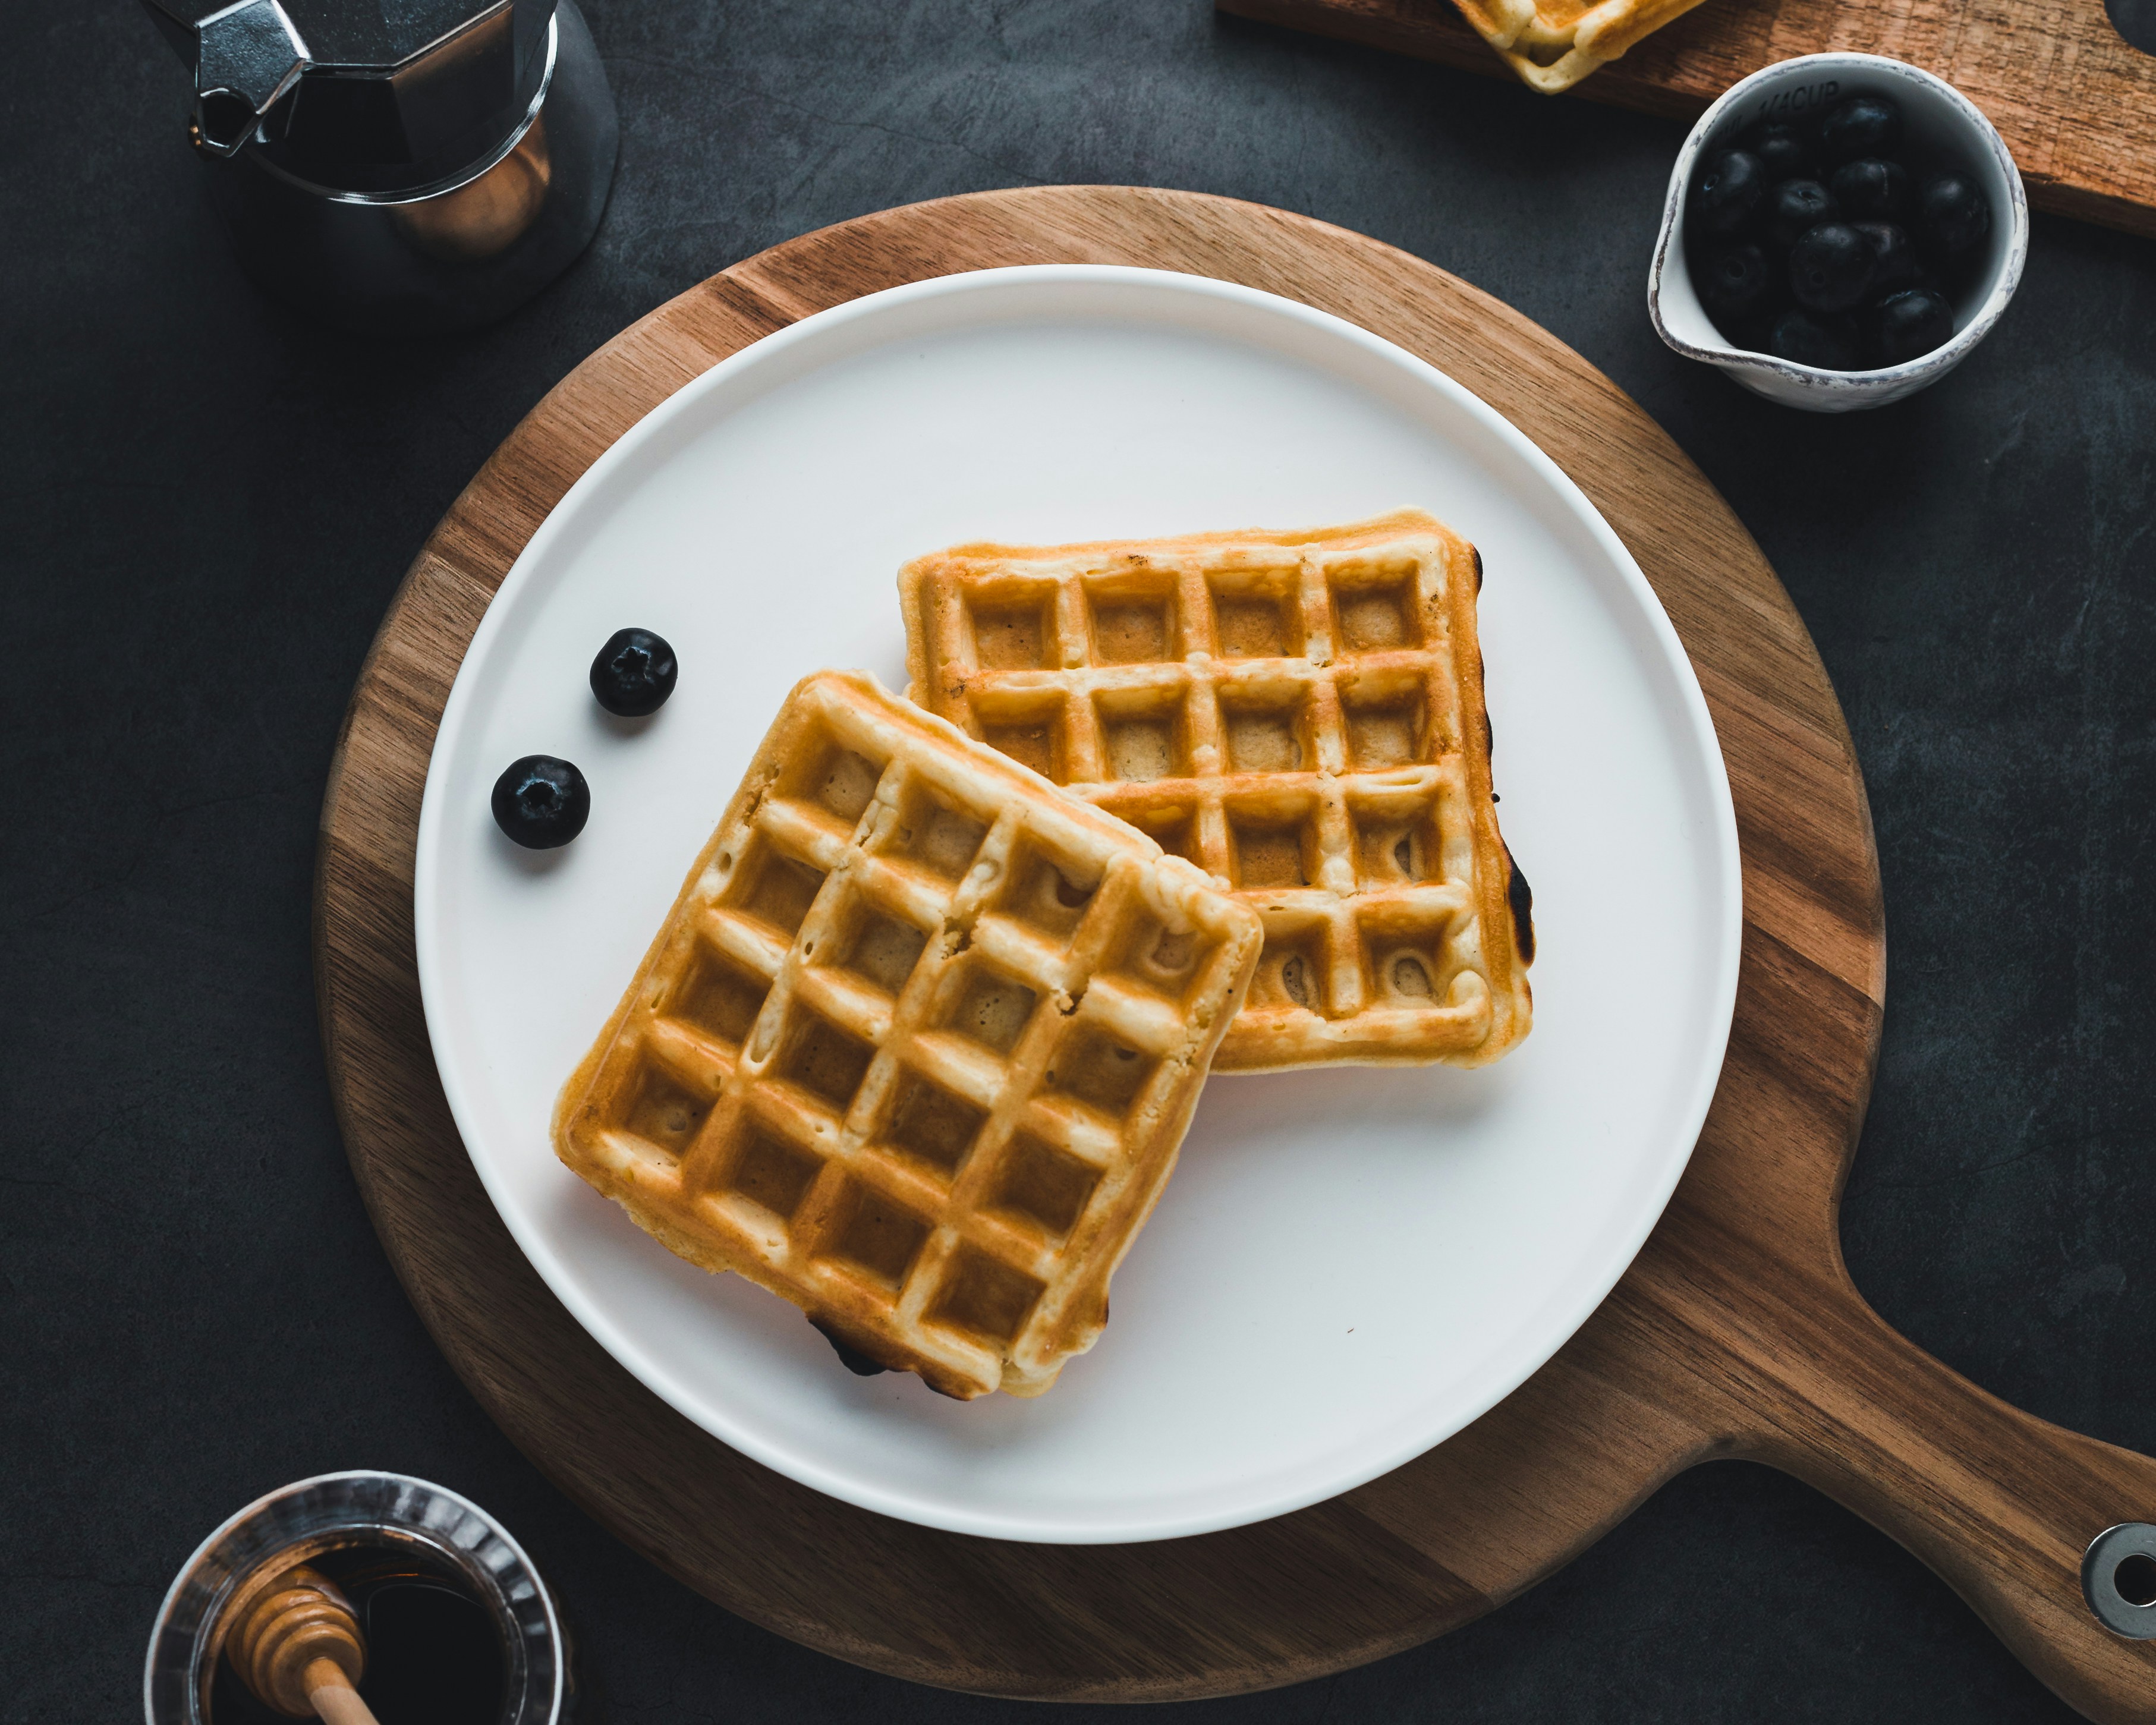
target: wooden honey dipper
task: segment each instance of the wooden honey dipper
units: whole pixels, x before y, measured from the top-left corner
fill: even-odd
[[[227,1654],[244,1685],[264,1704],[290,1718],[319,1717],[329,1725],[378,1725],[374,1715],[354,1687],[365,1670],[366,1651],[352,1609],[342,1593],[323,1574],[303,1564],[280,1573],[249,1601],[226,1643]]]

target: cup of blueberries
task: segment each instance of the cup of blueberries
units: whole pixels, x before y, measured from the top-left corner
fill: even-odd
[[[1980,111],[1943,80],[1899,61],[1869,54],[1824,54],[1785,61],[1741,80],[1712,105],[1686,140],[1672,175],[1649,280],[1649,310],[1658,334],[1676,352],[1716,366],[1754,392],[1789,405],[1830,413],[1884,405],[1928,386],[1953,369],[1990,330],[2018,285],[2027,248],[2028,218],[2020,178],[2001,138]]]

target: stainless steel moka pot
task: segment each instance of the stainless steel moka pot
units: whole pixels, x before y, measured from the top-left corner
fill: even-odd
[[[610,191],[618,137],[616,109],[585,22],[571,0],[143,0],[195,79],[188,134],[245,270],[266,291],[351,327],[414,333],[470,328],[504,316],[558,275],[591,240]]]

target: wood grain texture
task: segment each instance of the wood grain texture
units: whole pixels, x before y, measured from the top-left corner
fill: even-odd
[[[2032,207],[2143,234],[2156,234],[2156,59],[2129,45],[2112,25],[2102,0],[1969,0],[1947,6],[1933,0],[1707,0],[1573,87],[1590,100],[1691,120],[1739,79],[1784,59],[1825,51],[1881,54],[1922,67],[1954,85],[1992,120],[2014,156]],[[1221,13],[1353,41],[1512,80],[1515,74],[1445,0],[1215,0]]]
[[[1841,715],[1809,637],[1758,549],[1695,467],[1633,403],[1555,338],[1460,280],[1377,242],[1280,211],[1186,193],[1067,187],[980,194],[881,213],[794,240],[714,277],[634,326],[565,378],[493,455],[429,540],[392,606],[355,691],[323,810],[317,895],[317,981],[328,1065],[356,1174],[390,1257],[433,1335],[491,1415],[569,1495],[650,1559],[733,1611],[834,1655],[925,1682],[1017,1696],[1133,1700],[1219,1695],[1318,1676],[1404,1648],[1471,1620],[1567,1563],[1674,1473],[1709,1455],[1753,1455],[1811,1481],[1906,1543],[1960,1592],[2048,1684],[2097,1719],[2156,1721],[2156,1649],[2101,1630],[2080,1599],[2077,1563],[2088,1539],[2114,1521],[2156,1517],[2156,1464],[2021,1415],[1913,1349],[1868,1311],[1841,1266],[1835,1212],[1874,1070],[1885,975],[1878,870],[1863,789]],[[434,732],[461,654],[512,557],[578,475],[635,419],[713,362],[803,315],[875,290],[969,268],[1060,260],[1141,264],[1242,281],[1342,315],[1428,358],[1496,405],[1563,465],[1629,545],[1667,608],[1700,675],[1728,764],[1743,850],[1746,925],[1742,980],[1727,1065],[1698,1148],[1667,1214],[1609,1300],[1539,1374],[1478,1423],[1414,1463],[1337,1500],[1257,1527],[1127,1548],[1025,1546],[927,1531],[836,1503],[752,1463],[694,1428],[637,1384],[566,1315],[513,1245],[461,1150],[429,1056],[414,969],[411,893],[416,821]]]

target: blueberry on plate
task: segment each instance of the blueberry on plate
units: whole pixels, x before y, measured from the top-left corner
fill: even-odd
[[[1705,233],[1730,238],[1745,231],[1753,222],[1767,193],[1767,178],[1759,158],[1743,150],[1723,150],[1710,159],[1695,182],[1691,195],[1692,218]]]
[[[1902,131],[1902,117],[1897,105],[1888,99],[1876,96],[1857,96],[1840,103],[1827,111],[1820,126],[1819,145],[1821,160],[1831,166],[1862,157],[1891,157],[1895,155]]]
[[[1760,160],[1769,183],[1793,178],[1812,177],[1815,155],[1811,144],[1799,127],[1786,122],[1766,122],[1749,134],[1743,146]]]
[[[1754,242],[1717,244],[1707,250],[1695,275],[1695,285],[1702,304],[1717,321],[1739,319],[1760,308],[1775,286],[1775,273],[1761,247]]]
[[[648,630],[631,628],[617,631],[604,644],[591,665],[589,683],[602,707],[620,717],[643,717],[656,711],[671,695],[678,676],[675,651],[664,639]]]
[[[1777,185],[1768,197],[1766,206],[1766,231],[1770,242],[1783,252],[1788,252],[1807,230],[1820,223],[1840,219],[1840,212],[1827,187],[1815,180],[1794,179]]]
[[[1876,295],[1892,292],[1918,285],[1921,267],[1915,247],[1902,228],[1889,222],[1862,221],[1851,223],[1872,248],[1874,264],[1870,291]]]
[[[496,779],[490,803],[495,819],[506,835],[521,847],[536,850],[553,849],[569,843],[583,831],[590,813],[590,789],[583,774],[573,764],[552,757],[532,754],[515,762]]]
[[[1866,157],[1846,162],[1835,169],[1828,182],[1834,197],[1846,218],[1898,221],[1906,211],[1909,193],[1909,176],[1900,162]]]
[[[1872,345],[1881,365],[1892,366],[1917,358],[1944,345],[1954,334],[1954,317],[1950,304],[1934,290],[1920,288],[1896,292],[1879,302],[1871,317]]]
[[[808,1322],[830,1344],[846,1368],[856,1376],[868,1376],[882,1374],[890,1369],[880,1362],[855,1348],[842,1338],[838,1332],[824,1322],[812,1317]]]
[[[1773,325],[1767,336],[1767,351],[1788,362],[1820,369],[1840,371],[1855,370],[1861,350],[1855,333],[1840,317],[1819,317],[1799,310],[1785,312]]]
[[[1991,208],[1984,193],[1968,176],[1949,172],[1929,180],[1918,193],[1913,225],[1917,243],[1928,254],[1944,259],[1969,252],[1988,235],[1991,223]]]
[[[1800,308],[1816,313],[1833,313],[1851,310],[1864,300],[1871,288],[1875,266],[1873,249],[1865,237],[1846,223],[1833,222],[1814,226],[1801,235],[1790,252],[1789,268],[1791,292]]]

